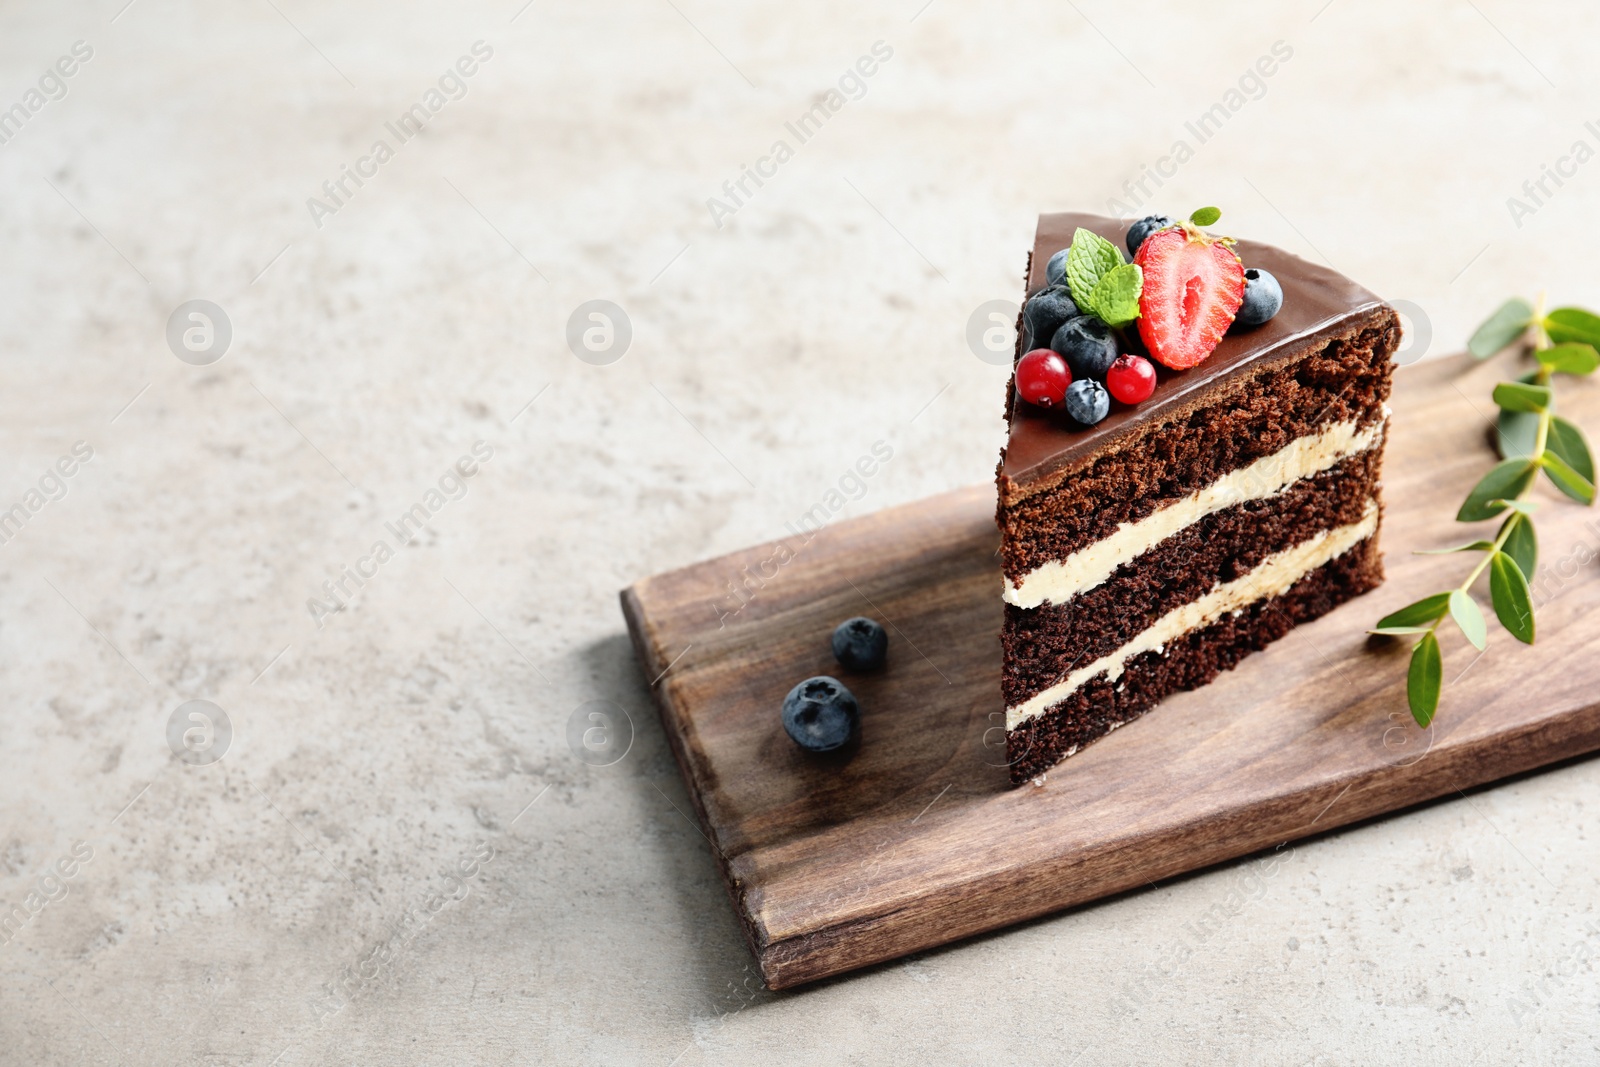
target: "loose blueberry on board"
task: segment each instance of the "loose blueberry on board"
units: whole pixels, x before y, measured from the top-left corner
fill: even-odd
[[[1172,219],[1160,215],[1151,215],[1140,219],[1133,224],[1126,237],[1126,245],[1131,256],[1137,256],[1140,247],[1148,236],[1155,231],[1175,225]]]
[[[1224,243],[1197,230],[1174,229],[1158,231],[1145,239],[1134,260],[1142,270],[1143,283],[1139,299],[1138,331],[1152,358],[1170,369],[1185,370],[1197,365],[1210,355],[1231,325],[1243,299],[1245,285],[1244,270],[1236,254]]]
[[[1053,350],[1045,348],[1027,352],[1018,363],[1015,378],[1017,391],[1027,403],[1043,408],[1056,408],[1060,406],[1073,379],[1065,360]]]
[[[1050,347],[1065,358],[1074,380],[1085,379],[1103,379],[1118,354],[1116,339],[1111,327],[1094,316],[1081,316],[1064,323],[1051,338]]]
[[[1029,299],[1024,309],[1024,321],[1029,331],[1030,347],[1045,347],[1061,324],[1081,315],[1066,286],[1060,285],[1042,290]]]
[[[1095,425],[1106,417],[1110,409],[1110,397],[1105,387],[1095,380],[1086,379],[1075,382],[1068,388],[1063,406],[1070,417],[1085,426]]]
[[[1052,255],[1046,265],[1046,283],[1051,286],[1057,286],[1065,284],[1066,261],[1069,249],[1063,248]]]
[[[849,690],[833,677],[818,676],[803,681],[790,691],[783,702],[782,719],[785,730],[794,742],[806,751],[816,753],[835,751],[850,742],[858,733],[860,725],[860,710],[856,700]]]
[[[1273,318],[1282,307],[1283,295],[1280,283],[1270,272],[1256,268],[1247,268],[1244,272],[1245,285],[1243,300],[1234,319],[1234,326],[1252,327],[1263,324]]]
[[[1106,387],[1112,397],[1124,404],[1135,405],[1147,400],[1153,393],[1157,379],[1152,363],[1143,357],[1132,353],[1124,353],[1116,359],[1106,374]]]
[[[831,645],[834,657],[843,666],[851,670],[862,671],[875,670],[885,663],[888,641],[887,633],[881,624],[867,617],[854,617],[842,623],[832,632]]]

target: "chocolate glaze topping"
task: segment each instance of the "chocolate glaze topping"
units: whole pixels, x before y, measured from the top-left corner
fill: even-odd
[[[1049,478],[1088,459],[1143,422],[1173,414],[1201,399],[1201,393],[1228,378],[1327,344],[1384,304],[1377,296],[1338,273],[1268,245],[1240,239],[1234,247],[1246,268],[1257,267],[1271,272],[1283,287],[1284,301],[1278,316],[1258,327],[1227,335],[1199,367],[1177,372],[1156,364],[1158,382],[1151,398],[1133,407],[1114,402],[1109,416],[1093,428],[1081,428],[1062,413],[1042,411],[1013,396],[1009,419],[1009,438],[1000,471],[1002,483],[1013,482],[1020,489],[1028,483]],[[1096,215],[1062,213],[1040,215],[1027,289],[1030,295],[1044,287],[1046,262],[1053,253],[1069,245],[1078,226],[1098,234],[1125,250],[1126,233],[1132,223]],[[1137,325],[1124,331],[1137,346]]]

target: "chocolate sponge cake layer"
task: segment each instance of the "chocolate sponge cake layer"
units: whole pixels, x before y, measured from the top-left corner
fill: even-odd
[[[1300,578],[1283,594],[1258,601],[1243,610],[1186,634],[1158,650],[1143,653],[1125,665],[1118,679],[1099,675],[1041,713],[1007,731],[1007,750],[1011,782],[1017,785],[1041,774],[1065,757],[1137,717],[1174,692],[1201,687],[1248,655],[1287,634],[1293,627],[1316,618],[1353,597],[1376,587],[1382,580],[1381,556],[1373,535]],[[1006,663],[1007,685],[1014,665]]]
[[[1142,424],[1116,442],[1118,446],[1055,478],[1019,485],[1002,484],[998,520],[1002,533],[1002,572],[1014,586],[1042,564],[1065,558],[1105,538],[1123,524],[1136,522],[1238,470],[1282,451],[1296,440],[1342,422],[1365,428],[1380,419],[1390,388],[1390,355],[1399,336],[1393,312],[1385,308],[1369,322],[1288,363],[1272,363],[1220,384],[1204,398],[1206,402]]]
[[[1382,451],[1370,449],[1345,458],[1329,470],[1301,480],[1273,497],[1241,503],[1206,516],[1118,567],[1106,581],[1064,602],[1029,609],[1007,603],[1001,638],[1006,669],[1001,683],[1007,707],[1016,706],[1064,678],[1073,663],[1090,663],[1122,647],[1170,611],[1203,595],[1217,585],[1244,577],[1272,555],[1308,540],[1319,531],[1358,523],[1377,494]]]

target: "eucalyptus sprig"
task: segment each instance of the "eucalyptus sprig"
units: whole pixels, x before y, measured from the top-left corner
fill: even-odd
[[[1437,711],[1442,685],[1442,660],[1437,631],[1448,616],[1477,650],[1486,649],[1487,623],[1470,590],[1486,569],[1489,573],[1491,602],[1498,620],[1518,641],[1534,643],[1535,626],[1529,582],[1534,576],[1538,551],[1533,519],[1536,504],[1525,499],[1542,471],[1561,492],[1584,505],[1592,505],[1596,496],[1594,463],[1589,446],[1579,426],[1555,414],[1553,374],[1590,375],[1600,366],[1600,316],[1578,307],[1562,307],[1545,313],[1542,295],[1536,307],[1517,297],[1505,302],[1473,334],[1467,346],[1474,357],[1483,360],[1526,338],[1538,367],[1515,381],[1498,383],[1491,394],[1498,408],[1497,446],[1502,459],[1473,487],[1455,517],[1459,522],[1480,522],[1505,515],[1494,540],[1481,539],[1430,553],[1483,552],[1483,557],[1458,587],[1430,595],[1381,619],[1370,632],[1385,635],[1421,635],[1413,647],[1407,681],[1408,705],[1419,726],[1428,727]]]

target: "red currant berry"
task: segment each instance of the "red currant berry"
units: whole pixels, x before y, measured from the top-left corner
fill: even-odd
[[[1136,405],[1148,399],[1152,394],[1157,382],[1154,367],[1148,359],[1131,353],[1124,353],[1117,358],[1109,368],[1106,378],[1107,389],[1116,400],[1125,404]]]
[[[1065,359],[1049,348],[1039,348],[1026,353],[1018,363],[1015,374],[1016,389],[1027,403],[1046,408],[1057,408],[1062,404],[1068,387],[1073,380]]]

